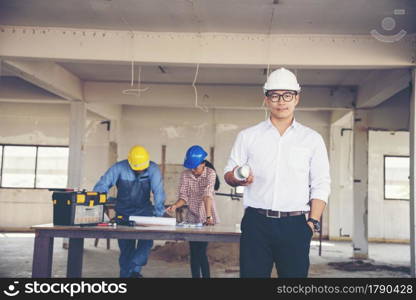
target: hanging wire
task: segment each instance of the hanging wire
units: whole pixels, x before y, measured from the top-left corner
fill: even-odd
[[[203,105],[203,106],[198,105],[198,93],[196,85],[195,85],[199,71],[199,64],[198,62],[196,69],[195,75],[192,84],[193,89],[194,87],[195,101],[195,107],[200,109],[201,110],[205,112],[208,112],[208,108],[207,107]]]
[[[266,82],[270,72],[270,62],[271,42],[271,33],[273,25],[275,9],[275,6],[273,6],[270,20],[268,30],[268,37],[267,42],[268,40],[267,53],[267,63]],[[268,110],[266,105],[265,104],[265,100],[263,100],[261,108],[263,108],[265,113],[265,120],[269,119],[268,118]]]
[[[143,67],[139,66],[138,79],[138,89],[137,87],[138,92],[138,96],[140,99],[141,90],[142,92],[141,87],[141,76],[142,68]],[[147,87],[146,91],[148,89]]]
[[[142,91],[143,92],[149,90],[149,87],[141,89],[141,66],[138,67],[138,88],[136,89],[133,88],[134,84],[134,72],[135,50],[135,35],[132,27],[128,21],[124,18],[120,11],[119,7],[117,6],[117,9],[115,9],[119,17],[125,25],[126,25],[131,36],[131,43],[130,47],[131,53],[131,74],[130,87],[132,88],[128,89],[122,90],[122,94],[131,95],[137,95],[139,99]],[[114,2],[111,2],[111,7],[113,3],[116,5],[118,5]]]
[[[138,88],[136,89],[132,88],[123,90],[122,93],[128,95],[133,95],[138,96],[139,99],[141,95],[141,92],[145,92],[145,91],[149,90],[149,87],[143,88],[141,88],[141,66],[139,66],[138,69]],[[132,64],[132,72],[131,83],[131,87],[133,87],[134,83],[133,77],[134,73],[133,69],[134,64]]]
[[[269,24],[268,33],[268,39],[267,56],[267,63],[268,61],[267,67],[267,71],[266,75],[267,77],[269,76],[270,68],[270,61],[271,43],[271,36],[273,25],[274,20],[275,6],[273,6],[272,11],[272,12]]]
[[[199,47],[202,48],[202,43],[201,24],[202,20],[201,19],[198,15],[197,10],[196,12],[195,4],[194,0],[190,0],[186,1],[191,4],[192,14],[196,23],[197,23],[197,34]],[[192,84],[192,86],[194,90],[195,100],[195,105],[194,103],[195,108],[197,108],[205,112],[207,112],[210,110],[204,105],[200,106],[198,103],[198,92],[197,88],[195,84],[199,73],[199,63],[197,63],[197,65],[194,77]]]
[[[130,85],[133,86],[134,80],[134,60],[132,60],[131,63],[131,81]]]

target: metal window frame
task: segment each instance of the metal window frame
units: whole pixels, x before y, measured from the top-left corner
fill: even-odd
[[[403,201],[410,201],[410,196],[409,199],[397,198],[386,198],[386,158],[389,157],[407,158],[411,159],[409,155],[383,155],[383,196],[384,200]],[[410,184],[410,178],[409,180],[409,186]],[[410,166],[409,167],[410,169]]]
[[[39,147],[48,148],[68,148],[69,150],[69,145],[52,145],[32,144],[0,144],[0,145],[3,149],[2,154],[2,158],[0,168],[0,188],[3,189],[26,189],[47,190],[51,188],[40,188],[36,187],[37,172],[38,158],[38,153]],[[2,182],[3,178],[4,156],[4,149],[6,146],[23,147],[36,147],[34,176],[35,175],[34,179],[34,183],[33,187],[3,187]]]

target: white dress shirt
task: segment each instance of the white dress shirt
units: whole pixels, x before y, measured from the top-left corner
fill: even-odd
[[[309,203],[311,199],[319,199],[327,202],[330,191],[330,182],[329,163],[325,144],[320,134],[310,128],[293,121],[291,125],[282,136],[269,119],[254,126],[241,131],[238,135],[233,147],[224,173],[231,171],[234,167],[248,164],[252,171],[255,181],[244,189],[244,206],[282,211],[310,211]]]

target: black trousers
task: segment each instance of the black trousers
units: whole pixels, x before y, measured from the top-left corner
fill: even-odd
[[[201,242],[189,241],[190,249],[190,262],[191,268],[192,278],[201,278],[201,273],[203,278],[210,278],[210,272],[208,259],[207,254],[207,250],[208,242]]]
[[[271,218],[258,213],[254,208],[248,207],[245,212],[241,225],[240,252],[240,276],[243,278],[252,277],[270,277],[273,266],[274,264],[277,270],[278,276],[282,278],[292,278],[307,277],[309,268],[309,257],[310,243],[313,233],[307,223],[304,215],[279,218]]]

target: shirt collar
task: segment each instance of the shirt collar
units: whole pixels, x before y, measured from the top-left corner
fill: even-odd
[[[273,125],[271,121],[270,116],[265,122],[266,127],[269,128],[273,127]]]
[[[295,116],[294,118],[291,125],[290,124],[289,128],[294,128],[294,129],[298,127],[299,125],[300,124],[296,121]],[[271,128],[272,126],[274,129],[274,126],[271,121],[270,117],[266,120],[266,124],[267,128]]]
[[[290,126],[290,127],[295,128],[297,128],[299,125],[300,124],[296,121],[295,116],[294,118],[291,125]]]

